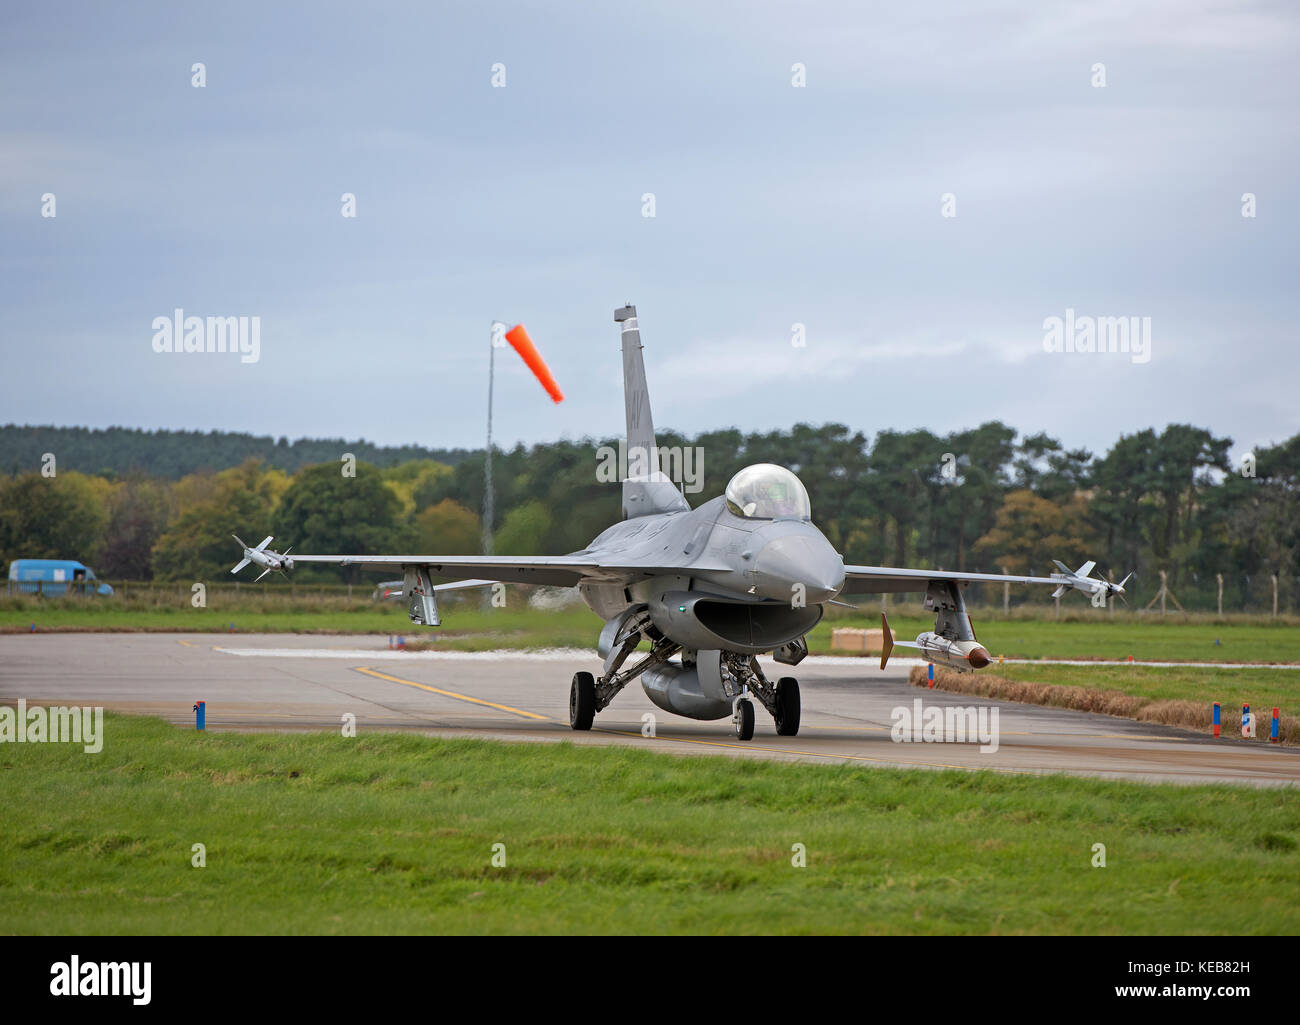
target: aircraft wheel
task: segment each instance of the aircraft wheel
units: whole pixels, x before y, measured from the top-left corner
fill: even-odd
[[[590,730],[594,721],[596,699],[594,677],[590,672],[578,672],[573,675],[570,694],[570,725],[575,730]]]
[[[751,740],[754,734],[755,718],[753,704],[749,699],[741,699],[737,705],[734,719],[736,735],[739,740],[746,741]]]
[[[777,734],[781,736],[796,736],[799,730],[801,714],[801,705],[799,685],[795,678],[786,677],[779,680],[776,687],[776,702],[777,710],[774,716]]]

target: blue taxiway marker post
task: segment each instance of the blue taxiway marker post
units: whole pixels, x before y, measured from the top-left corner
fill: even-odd
[[[192,707],[196,714],[196,730],[205,730],[205,701],[199,701]]]
[[[1213,702],[1213,734],[1216,739],[1220,736],[1221,718],[1221,708],[1219,702]]]
[[[932,689],[934,685],[934,665],[932,663],[927,666],[928,686]]]

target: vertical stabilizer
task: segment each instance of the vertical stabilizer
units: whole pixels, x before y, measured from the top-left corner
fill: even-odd
[[[628,305],[615,311],[615,322],[622,324],[622,353],[625,395],[626,435],[629,454],[629,467],[633,467],[633,453],[638,452],[639,458],[649,461],[642,464],[643,475],[659,471],[655,449],[655,438],[636,310],[635,306]],[[629,476],[636,476],[630,469]]]
[[[627,450],[627,467],[623,485],[623,513],[628,518],[658,513],[687,510],[689,506],[668,477],[661,472],[656,445],[636,309],[630,304],[615,311],[615,322],[622,324],[622,352],[624,377]]]

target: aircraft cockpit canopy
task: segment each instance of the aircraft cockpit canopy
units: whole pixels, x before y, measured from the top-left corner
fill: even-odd
[[[811,519],[810,501],[806,490],[796,475],[786,468],[774,464],[760,463],[741,469],[731,480],[724,491],[728,509],[735,515],[750,519],[797,519],[807,521]]]

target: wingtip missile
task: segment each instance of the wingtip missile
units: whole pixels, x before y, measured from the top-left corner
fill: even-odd
[[[1072,571],[1060,561],[1054,559],[1053,562],[1061,572],[1051,574],[1052,578],[1061,581],[1052,594],[1053,599],[1058,599],[1070,590],[1077,590],[1090,596],[1105,595],[1122,597],[1125,593],[1125,586],[1134,573],[1130,572],[1119,584],[1090,575],[1096,567],[1096,562],[1092,560],[1087,561],[1076,571]]]
[[[242,558],[231,570],[231,574],[236,574],[252,562],[262,567],[264,571],[253,582],[259,581],[271,571],[282,572],[293,568],[293,560],[287,556],[292,549],[292,545],[283,553],[279,553],[267,547],[274,537],[269,535],[256,547],[250,548],[236,535],[231,535],[242,547]]]

